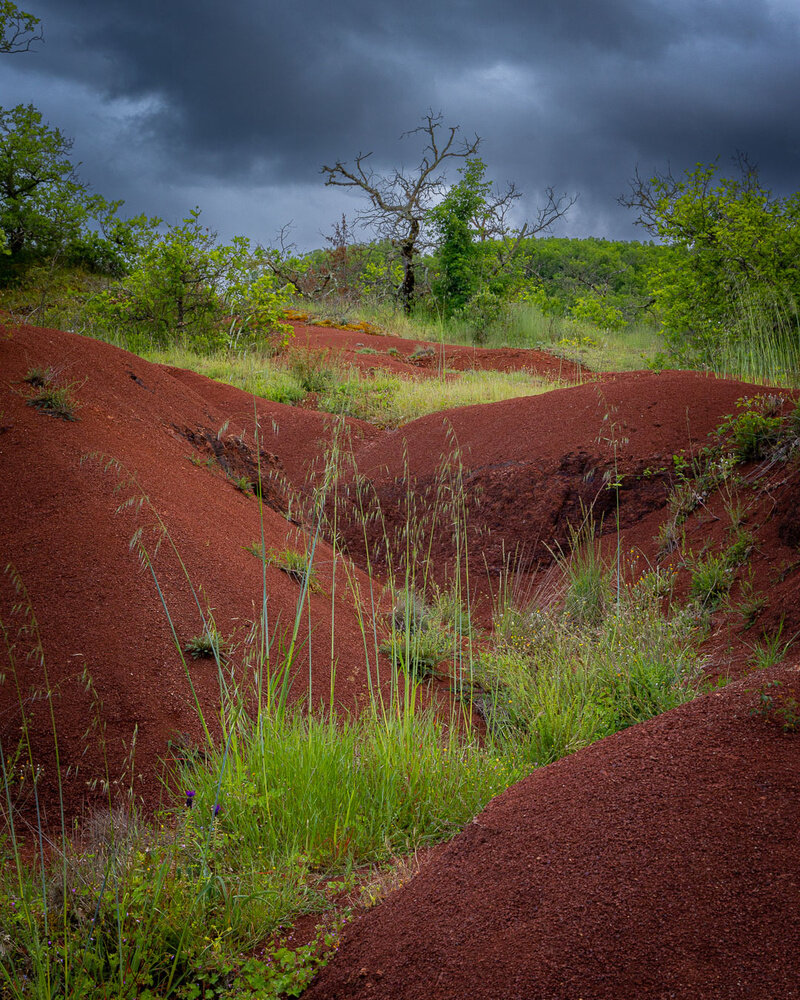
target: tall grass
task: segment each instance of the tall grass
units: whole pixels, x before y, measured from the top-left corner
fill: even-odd
[[[744,380],[779,386],[800,387],[800,313],[796,301],[782,302],[741,294],[735,303],[737,317],[730,337],[723,339],[712,363],[715,370]]]
[[[585,541],[564,559],[566,585],[562,602],[501,608],[492,647],[478,658],[476,677],[486,691],[486,718],[498,738],[514,747],[519,756],[533,766],[545,765],[602,737],[662,713],[694,697],[700,669],[692,618],[677,611],[665,618],[661,604],[673,581],[657,571],[646,572],[612,600],[615,579],[601,559],[596,545]]]
[[[341,890],[356,888],[359,870],[450,836],[497,794],[531,768],[690,697],[693,662],[685,633],[662,620],[647,584],[639,583],[621,609],[589,614],[593,599],[575,597],[590,568],[604,593],[604,569],[576,559],[564,608],[506,609],[494,633],[483,633],[472,622],[466,498],[458,450],[444,457],[434,492],[420,498],[406,476],[405,519],[392,533],[367,482],[354,491],[341,429],[307,509],[307,567],[293,622],[279,630],[272,616],[265,569],[261,610],[239,668],[222,661],[215,643],[220,712],[206,718],[193,690],[191,670],[176,634],[175,645],[204,738],[175,756],[164,792],[170,805],[156,818],[140,814],[133,795],[112,799],[74,835],[63,818],[54,840],[40,821],[31,840],[24,825],[8,760],[28,754],[32,775],[36,765],[24,726],[20,747],[0,746],[3,773],[0,920],[0,967],[3,995],[16,998],[95,997],[192,998],[297,995],[334,941],[323,935],[316,946],[291,952],[269,941],[271,934],[303,913],[324,911]],[[309,582],[322,535],[335,538],[344,498],[366,524],[383,524],[384,579],[371,572],[365,593],[343,551],[333,546],[331,616],[346,594],[359,617],[372,696],[356,719],[334,708],[335,631],[331,632],[329,690],[312,693],[310,672],[306,698],[292,701],[293,687],[311,665],[302,639],[310,611]],[[432,668],[448,678],[453,700],[421,710],[421,676],[411,665],[422,640],[434,645]],[[437,589],[432,558],[433,531],[448,531],[455,555],[451,589]],[[14,661],[19,629],[30,635],[30,613],[20,601],[21,622],[1,622],[11,682],[18,675]],[[161,601],[157,559],[138,532],[133,540]],[[471,726],[471,706],[483,707],[490,731],[482,736]],[[216,629],[186,573],[210,640]],[[166,526],[161,523],[162,545],[173,546]],[[26,720],[29,706],[20,694],[19,715]],[[58,742],[58,718],[52,713],[52,740]],[[261,552],[267,551],[262,517]]]

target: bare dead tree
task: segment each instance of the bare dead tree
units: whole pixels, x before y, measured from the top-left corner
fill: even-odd
[[[400,137],[420,135],[426,139],[419,164],[413,172],[395,170],[386,175],[375,174],[368,162],[371,153],[359,153],[352,167],[338,160],[333,166],[322,166],[326,185],[355,188],[364,192],[369,200],[369,206],[359,214],[360,221],[373,228],[379,238],[388,239],[397,250],[403,267],[403,278],[397,293],[406,313],[410,312],[414,296],[416,283],[415,264],[425,240],[424,225],[428,209],[445,190],[444,164],[450,159],[465,159],[475,154],[482,140],[476,135],[470,140],[460,138],[460,126],[450,127],[444,125],[441,114],[430,111],[423,118],[423,124]]]
[[[296,244],[289,242],[289,236],[294,223],[290,222],[281,227],[277,239],[278,246],[266,252],[265,261],[270,270],[282,281],[294,288],[299,296],[314,299],[321,298],[328,290],[333,276],[330,271],[320,272],[312,267],[299,265],[296,256]]]
[[[511,218],[513,208],[522,195],[511,181],[503,191],[495,191],[486,198],[485,203],[471,219],[471,226],[478,241],[495,240],[498,249],[491,273],[491,277],[506,270],[518,253],[524,239],[533,237],[548,230],[569,211],[578,199],[578,195],[556,194],[553,186],[545,189],[545,203],[537,209],[535,218],[524,221],[521,226],[514,225]]]

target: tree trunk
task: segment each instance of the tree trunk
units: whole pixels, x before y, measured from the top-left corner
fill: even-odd
[[[400,252],[403,269],[403,280],[400,286],[399,295],[406,315],[410,315],[412,306],[415,288],[415,269],[414,256],[416,244],[420,230],[420,222],[415,218],[411,224],[409,234],[400,244]]]

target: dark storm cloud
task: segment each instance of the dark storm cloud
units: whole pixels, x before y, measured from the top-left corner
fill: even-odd
[[[321,187],[320,166],[374,148],[376,166],[415,162],[419,151],[412,139],[396,142],[428,107],[484,138],[483,155],[499,180],[513,179],[530,194],[530,208],[545,184],[582,194],[566,229],[582,234],[631,235],[630,220],[615,204],[637,162],[645,172],[745,151],[761,166],[764,178],[777,192],[794,189],[800,164],[798,119],[800,21],[795,0],[686,0],[669,4],[631,0],[544,0],[520,5],[518,1],[414,0],[401,4],[341,0],[337,4],[194,0],[128,3],[111,0],[30,0],[45,24],[46,44],[36,54],[0,64],[5,105],[24,99],[26,85],[52,120],[52,109],[66,115],[85,162],[84,172],[100,190],[129,197],[130,208],[155,211],[181,214],[198,201],[221,230],[278,224],[294,216],[306,244],[344,208],[350,212],[357,201]]]

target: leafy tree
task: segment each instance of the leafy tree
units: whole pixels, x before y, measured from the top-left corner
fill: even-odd
[[[277,287],[278,281],[268,270],[264,252],[252,249],[247,239],[237,236],[230,245],[219,245],[216,234],[201,224],[199,210],[195,208],[181,224],[171,226],[145,249],[131,272],[92,302],[90,309],[95,319],[102,324],[119,327],[134,338],[160,346],[180,341],[204,352],[244,343],[268,343],[274,349],[286,344],[292,328],[279,321],[288,303],[288,295]]]
[[[654,299],[651,291],[650,274],[654,265],[670,252],[668,248],[652,243],[612,241],[595,238],[577,239],[545,237],[525,241],[519,255],[519,267],[522,273],[524,298],[535,303],[546,313],[586,319],[606,328],[620,327],[652,310]]]
[[[788,316],[794,338],[797,334],[797,311],[800,304],[800,193],[779,199],[761,186],[756,169],[740,156],[738,178],[719,178],[717,164],[699,164],[678,180],[669,173],[644,181],[637,175],[631,183],[631,194],[620,201],[639,212],[638,222],[670,248],[652,272],[653,291],[673,351],[711,364],[719,345],[746,337],[749,327],[744,318],[756,314],[776,324],[785,336]]]
[[[31,105],[18,105],[10,109],[0,108],[0,241],[4,255],[0,260],[0,285],[6,285],[21,277],[31,266],[47,261],[79,265],[111,273],[122,273],[138,252],[152,225],[142,216],[124,223],[117,214],[122,202],[109,202],[100,195],[92,193],[78,177],[69,156],[73,144],[61,131],[42,122],[42,114]]]
[[[462,179],[450,188],[439,204],[430,211],[430,219],[439,237],[437,258],[439,274],[434,288],[448,315],[463,311],[478,322],[487,321],[498,312],[500,300],[507,289],[509,278],[525,239],[550,228],[574,203],[576,197],[556,196],[552,188],[548,189],[546,205],[538,211],[536,220],[526,220],[518,227],[511,222],[511,210],[521,195],[512,183],[500,192],[485,178],[486,165],[479,157],[471,157],[459,171]]]
[[[423,124],[403,135],[422,135],[425,141],[419,164],[414,171],[396,170],[387,175],[377,175],[369,167],[367,162],[372,153],[359,153],[352,168],[338,160],[333,166],[323,166],[322,171],[326,176],[326,185],[357,188],[369,198],[369,207],[360,213],[361,220],[372,227],[380,239],[389,240],[396,249],[403,267],[403,277],[398,289],[398,296],[406,313],[411,311],[416,289],[416,267],[419,255],[426,245],[426,224],[429,210],[445,190],[444,166],[451,159],[466,159],[475,154],[480,143],[479,136],[467,141],[459,139],[460,126],[444,128],[441,114],[429,112],[423,118]]]
[[[435,291],[449,314],[462,309],[479,288],[481,278],[479,265],[480,253],[473,221],[485,206],[490,186],[484,179],[485,165],[479,158],[470,158],[460,171],[461,181],[452,186],[440,203],[431,210],[430,216],[439,237],[438,260],[440,276],[435,285]]]
[[[11,0],[0,0],[0,54],[9,54],[29,51],[33,43],[42,40],[42,35],[40,27],[40,19],[22,10]]]

